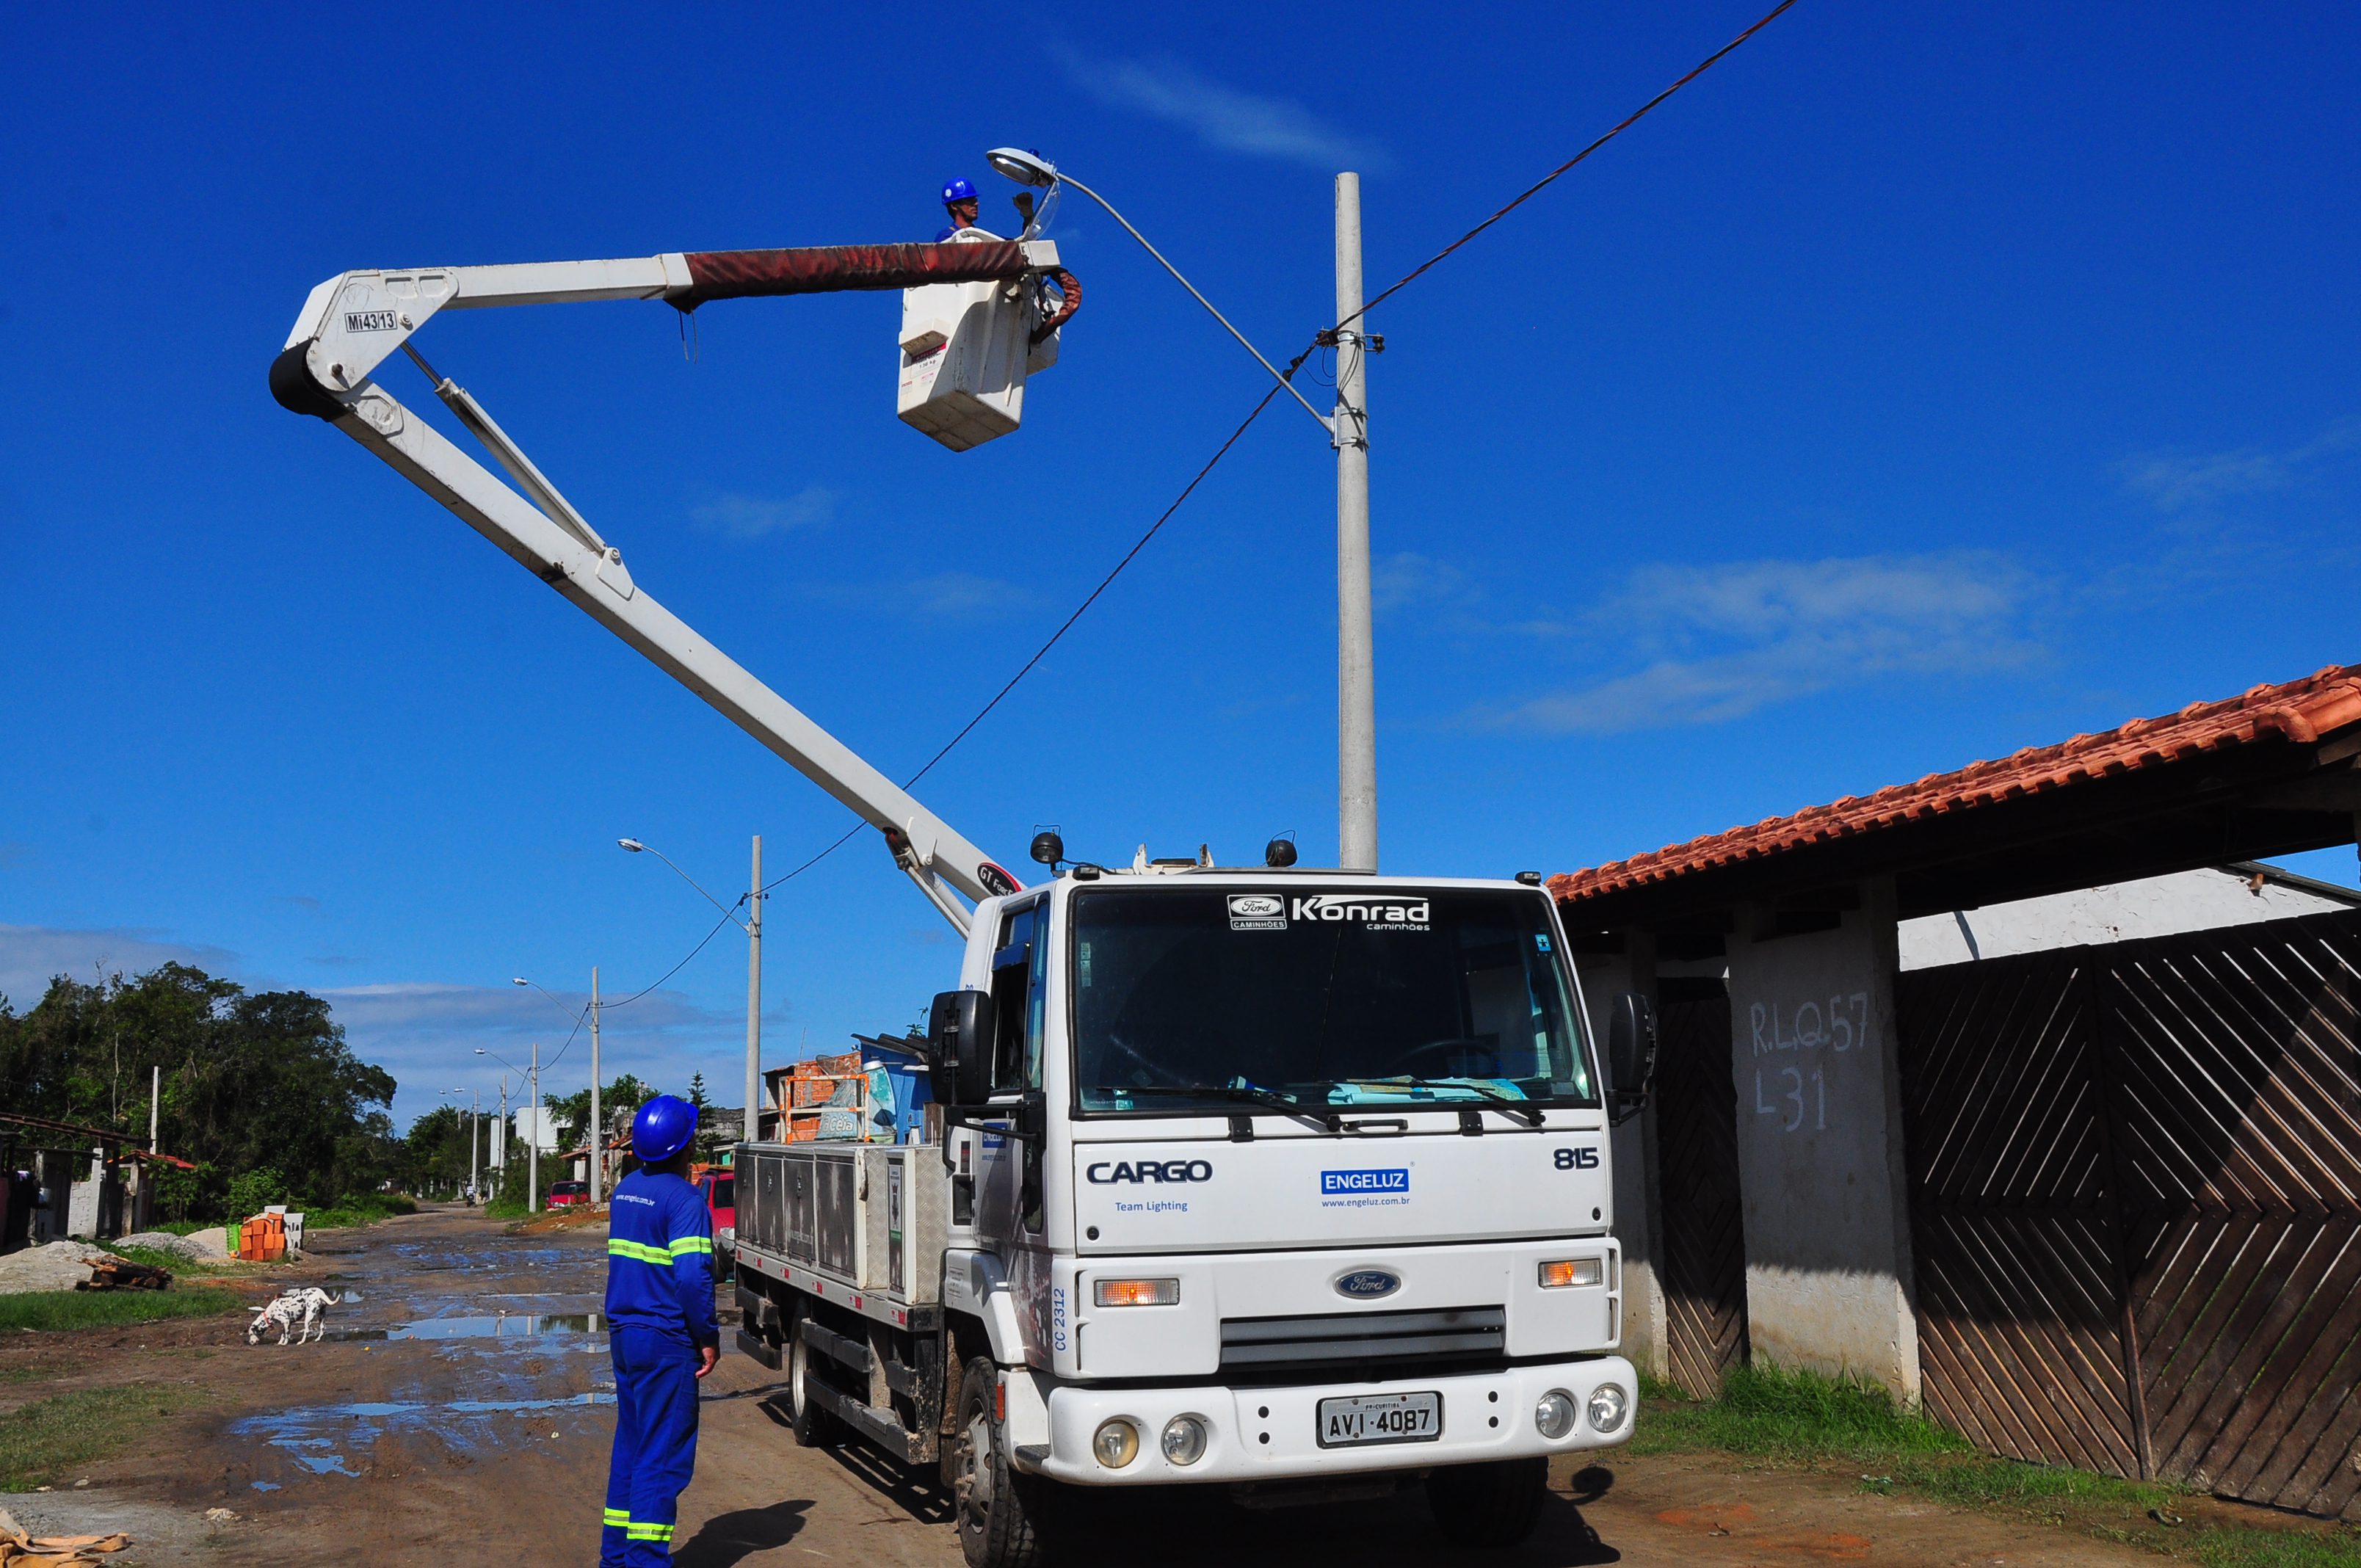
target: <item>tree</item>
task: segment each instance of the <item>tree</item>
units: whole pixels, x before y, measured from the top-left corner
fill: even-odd
[[[314,1204],[375,1190],[401,1168],[401,1152],[389,1113],[396,1085],[390,1074],[353,1056],[324,1000],[300,991],[253,993],[189,965],[169,963],[132,980],[116,973],[86,983],[56,976],[38,1003],[21,1016],[0,998],[0,1104],[60,1120],[106,1127],[135,1142],[145,1138],[152,1069],[161,1069],[160,1136],[163,1148],[203,1168],[186,1212],[200,1216],[224,1215],[234,1177],[267,1167],[280,1171],[287,1197]]]

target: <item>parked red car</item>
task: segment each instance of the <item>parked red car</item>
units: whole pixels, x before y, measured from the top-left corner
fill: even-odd
[[[724,1168],[710,1169],[697,1179],[696,1184],[708,1203],[714,1237],[719,1277],[725,1279],[734,1277],[734,1244],[735,1231],[734,1171]]]
[[[589,1201],[587,1180],[559,1180],[552,1183],[547,1201],[547,1207],[555,1209],[586,1204]]]

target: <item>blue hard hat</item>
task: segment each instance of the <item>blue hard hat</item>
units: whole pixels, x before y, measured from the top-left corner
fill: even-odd
[[[672,1095],[659,1095],[643,1103],[634,1117],[632,1135],[632,1152],[642,1162],[652,1164],[668,1159],[688,1145],[696,1130],[698,1112],[688,1102]]]
[[[954,202],[978,199],[976,190],[969,181],[963,178],[956,178],[946,183],[942,190],[941,202],[947,205]]]

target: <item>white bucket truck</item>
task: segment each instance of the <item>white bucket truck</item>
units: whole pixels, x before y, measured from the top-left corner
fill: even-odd
[[[435,312],[475,306],[639,297],[675,302],[838,288],[988,286],[977,298],[906,300],[904,362],[934,347],[911,325],[960,312],[1004,389],[1051,357],[1040,349],[1080,297],[1067,278],[1055,311],[1038,280],[1058,275],[1054,247],[1027,241],[665,255],[639,260],[346,273],[315,290],[270,375],[280,402],[335,424],[883,832],[896,864],[966,938],[961,972],[930,1010],[937,1117],[919,1145],[745,1144],[737,1151],[739,1347],[781,1371],[800,1442],[858,1440],[942,1474],[971,1563],[1014,1568],[1048,1552],[1079,1489],[1224,1482],[1257,1505],[1423,1485],[1443,1528],[1463,1541],[1508,1543],[1532,1527],[1550,1456],[1627,1441],[1637,1381],[1617,1351],[1623,1317],[1608,1131],[1637,1102],[1653,1057],[1653,1022],[1640,998],[1618,1000],[1603,1044],[1593,1038],[1555,910],[1532,872],[1509,881],[1400,879],[1295,867],[1292,844],[1274,840],[1259,868],[1137,859],[1126,869],[1068,862],[1054,834],[1033,845],[1051,878],[1031,890],[653,599],[604,540],[467,392],[430,369],[438,397],[515,480],[512,488],[399,401],[370,373],[412,335]],[[1005,398],[1000,419],[928,433],[954,446],[1012,428],[1022,405]]]

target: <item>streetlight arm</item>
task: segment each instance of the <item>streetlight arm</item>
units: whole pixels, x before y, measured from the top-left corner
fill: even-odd
[[[659,850],[637,840],[632,840],[625,846],[637,845],[638,849],[653,855],[670,868],[685,882],[703,896],[742,931],[750,930],[747,923],[738,918],[735,913],[735,905],[725,905]]]
[[[1320,413],[1304,397],[1289,378],[1277,369],[1243,334],[1224,316],[1150,242],[1097,192],[1061,170],[1054,175],[1057,181],[1073,186],[1102,206],[1251,355],[1334,439],[1336,431],[1329,417]]]

